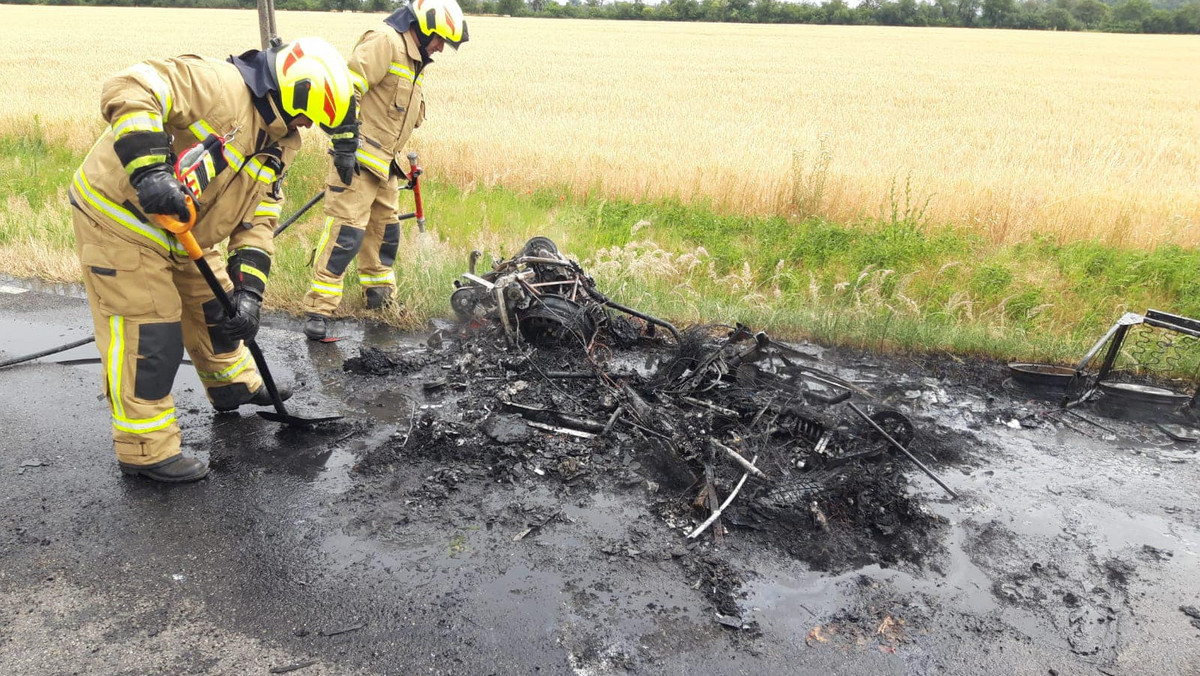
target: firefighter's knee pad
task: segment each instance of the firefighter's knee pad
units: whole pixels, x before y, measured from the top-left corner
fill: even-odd
[[[365,234],[365,230],[351,226],[347,224],[342,224],[339,229],[335,244],[330,254],[326,267],[329,273],[336,276],[342,276],[350,262],[356,257],[361,247]]]

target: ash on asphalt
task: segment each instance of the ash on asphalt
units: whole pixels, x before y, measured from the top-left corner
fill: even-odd
[[[838,458],[818,457],[796,431],[781,430],[781,411],[795,415],[797,391],[752,391],[720,373],[684,394],[671,389],[668,374],[680,359],[680,349],[658,340],[627,348],[605,347],[603,364],[576,347],[511,345],[486,326],[440,337],[436,345],[405,352],[366,347],[344,362],[344,370],[368,377],[358,388],[422,393],[409,404],[409,426],[380,445],[362,450],[354,469],[364,477],[391,474],[415,463],[428,465],[430,474],[412,494],[419,501],[475,501],[481,495],[546,483],[566,502],[600,492],[633,495],[658,517],[654,526],[668,536],[642,555],[665,556],[683,544],[689,553],[675,557],[686,573],[696,578],[694,558],[710,560],[727,527],[748,543],[786,553],[817,570],[838,572],[872,563],[917,565],[939,551],[940,518],[926,510],[904,476],[904,459],[877,439],[872,452]],[[714,530],[695,540],[683,540],[737,484],[744,468],[713,450],[706,440],[720,434],[740,440],[752,435],[751,419],[766,429],[764,413],[776,422],[759,445],[767,479],[752,478]],[[737,603],[743,576],[722,563],[704,568],[714,607],[725,615],[741,615]],[[960,437],[960,449],[935,452],[932,457],[965,462],[969,440]],[[609,374],[635,362],[653,365],[642,375],[626,369],[618,378]],[[923,434],[925,452],[950,444]],[[789,471],[794,464],[829,464],[812,471]],[[822,413],[817,407],[803,420],[815,426]],[[370,489],[391,494],[395,488],[385,483]],[[622,407],[640,401],[641,415]],[[715,352],[721,344],[715,340],[701,352]]]
[[[812,365],[875,396],[854,398],[870,412],[897,411],[913,423],[908,448],[962,496],[952,501],[904,457],[846,443],[839,457],[813,458],[811,442],[795,442],[797,411],[850,439],[868,438],[842,404],[796,409],[760,400],[741,387],[681,390],[669,341],[613,347],[589,364],[575,349],[511,347],[486,335],[398,336],[383,326],[334,324],[347,337],[337,344],[306,343],[292,318],[269,317],[261,341],[279,377],[298,392],[288,407],[299,415],[341,413],[348,418],[307,431],[281,428],[248,413],[213,415],[186,366],[175,391],[187,449],[212,460],[213,476],[197,485],[167,489],[120,477],[105,443],[108,424],[94,366],[24,365],[0,372],[8,390],[0,439],[0,661],[16,673],[250,673],[318,660],[300,673],[894,673],[1190,674],[1200,662],[1200,632],[1189,612],[1200,606],[1200,475],[1195,445],[1173,440],[1150,423],[1105,419],[1087,405],[1063,415],[1050,400],[1003,387],[1004,365],[948,357],[889,357],[800,345]],[[34,302],[0,296],[4,358],[75,339],[89,319],[79,299],[43,297]],[[687,539],[712,503],[698,500],[707,479],[722,502],[744,471],[705,441],[722,438],[758,461],[772,481],[749,478],[715,530]],[[621,383],[644,401],[653,420],[619,417],[607,434],[584,438],[549,429],[607,425],[617,406],[637,406]],[[598,368],[620,375],[611,382],[548,374]],[[75,421],[66,431],[45,416],[49,409]],[[774,431],[760,426],[765,417],[777,414]],[[530,407],[569,413],[559,419]]]
[[[665,392],[664,377],[679,358],[679,349],[662,340],[605,349],[599,361],[577,348],[509,345],[496,333],[477,331],[440,332],[430,344],[394,350],[366,347],[345,362],[344,370],[360,376],[358,390],[408,392],[407,424],[381,444],[362,450],[354,466],[360,502],[400,500],[407,506],[403,529],[419,533],[438,526],[447,510],[460,515],[480,504],[512,501],[501,513],[486,516],[486,529],[504,527],[520,545],[562,528],[608,531],[608,537],[572,538],[572,544],[604,560],[670,567],[698,596],[705,611],[734,643],[753,653],[782,638],[773,631],[806,615],[805,647],[875,648],[885,655],[912,648],[935,629],[972,632],[989,642],[1004,637],[1031,644],[1051,644],[1103,669],[1117,669],[1133,612],[1127,585],[1146,558],[1117,555],[1100,560],[1065,529],[1051,540],[1013,531],[986,517],[995,504],[969,487],[957,504],[926,480],[914,485],[915,466],[898,453],[868,454],[840,465],[792,475],[789,502],[770,499],[778,483],[752,478],[722,519],[720,533],[686,537],[710,512],[700,496],[707,472],[720,499],[728,495],[743,469],[712,453],[701,440],[721,429],[728,431],[769,407],[763,393],[705,388],[702,399],[738,409],[734,418],[683,403]],[[989,385],[1004,380],[999,365],[948,359],[896,359],[803,346],[840,377],[875,389],[873,407],[902,411],[918,423],[908,444],[920,459],[961,487],[963,477],[991,483],[998,449],[1012,445],[988,431],[996,425],[1061,438],[1070,428],[1060,412],[1034,398],[1011,398]],[[622,420],[605,434],[579,438],[559,429],[529,426],[530,409],[546,409],[602,424],[624,403],[621,382],[642,394],[655,420]],[[793,584],[816,580],[818,572],[839,583],[787,611],[788,619],[765,636],[758,619],[775,615],[790,594],[764,578],[763,569],[788,568],[789,558],[802,566]],[[1108,423],[1083,424],[1078,441],[1087,448],[1109,438]],[[930,578],[962,583],[969,593],[947,604],[942,583]],[[1018,489],[1015,499],[1023,508],[1043,501]],[[621,377],[565,378],[562,373],[603,373]],[[544,496],[536,506],[519,502],[531,490]],[[1146,436],[1145,428],[1122,427],[1132,440]],[[925,655],[930,664],[947,664],[945,655]],[[1051,473],[1038,493],[1063,480]],[[590,507],[602,499],[608,508],[598,515]],[[817,420],[837,404],[812,412]],[[514,546],[501,537],[497,548]]]

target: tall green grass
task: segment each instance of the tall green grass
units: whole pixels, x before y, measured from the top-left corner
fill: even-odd
[[[486,253],[480,265],[515,254],[530,236],[545,235],[556,241],[565,254],[580,261],[605,293],[620,302],[680,324],[742,322],[776,335],[881,350],[948,351],[959,354],[1071,362],[1123,312],[1154,308],[1200,317],[1200,252],[1170,245],[1150,250],[1123,249],[1088,241],[1062,242],[1040,237],[1013,245],[994,245],[978,233],[928,222],[920,192],[898,179],[876,214],[846,224],[800,216],[821,199],[820,158],[811,169],[797,168],[796,218],[723,216],[710,208],[670,201],[643,203],[602,200],[548,188],[523,193],[501,188],[463,190],[426,175],[422,183],[430,231],[420,235],[408,220],[396,268],[405,312],[385,319],[410,329],[424,326],[431,317],[449,316],[448,297],[473,248]],[[82,156],[47,141],[36,123],[0,141],[0,272],[64,281],[78,279],[64,190]],[[297,313],[310,276],[308,264],[324,218],[319,206],[279,238],[267,305]],[[289,168],[286,214],[321,189],[326,170],[324,157],[307,153]],[[354,274],[348,275],[342,314],[364,314]],[[411,210],[411,193],[401,193],[401,211]]]

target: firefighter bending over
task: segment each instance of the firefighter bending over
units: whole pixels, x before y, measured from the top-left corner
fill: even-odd
[[[206,462],[182,454],[180,434],[171,389],[186,347],[211,403],[217,411],[233,411],[243,404],[270,405],[271,400],[243,340],[253,339],[274,249],[271,232],[282,208],[281,176],[302,144],[298,129],[317,123],[330,127],[342,126],[353,113],[353,88],[344,59],[328,43],[316,38],[302,38],[267,51],[252,50],[224,61],[191,55],[139,63],[103,82],[101,114],[110,125],[74,176],[69,193],[77,246],[104,371],[104,384],[111,410],[115,450],[122,472],[167,482],[197,481],[209,472]],[[230,293],[236,313],[227,316],[177,238],[153,224],[147,214],[164,214],[188,221],[188,201],[172,167],[177,155],[211,134],[233,138],[206,168],[211,176],[200,198],[193,233],[222,286]],[[215,247],[228,239],[228,271]]]
[[[331,131],[333,159],[325,197],[325,224],[313,258],[314,273],[310,288],[303,301],[307,317],[304,332],[309,339],[318,340],[326,337],[328,320],[341,303],[344,274],[351,260],[357,257],[359,279],[368,309],[381,309],[394,303],[396,279],[393,267],[399,244],[398,179],[406,178],[399,164],[404,145],[426,116],[422,90],[424,69],[447,43],[456,48],[468,39],[467,25],[455,0],[415,0],[384,19],[385,25],[368,31],[359,40],[348,61],[359,104],[360,144],[350,145],[355,135],[352,124]],[[351,161],[347,150],[355,152]]]

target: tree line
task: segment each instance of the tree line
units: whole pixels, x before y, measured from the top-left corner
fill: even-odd
[[[853,7],[844,0],[827,0],[817,3],[770,0],[664,0],[656,5],[637,0],[563,0],[458,0],[465,13],[556,18],[764,23],[971,27],[1049,30],[1200,34],[1200,0],[1194,0],[1172,8],[1152,5],[1148,0],[1117,0],[1111,4],[1098,0],[863,0]],[[87,5],[233,8],[255,8],[256,0],[8,0],[17,4]],[[277,10],[346,11],[391,11],[400,4],[399,0],[275,0]]]

